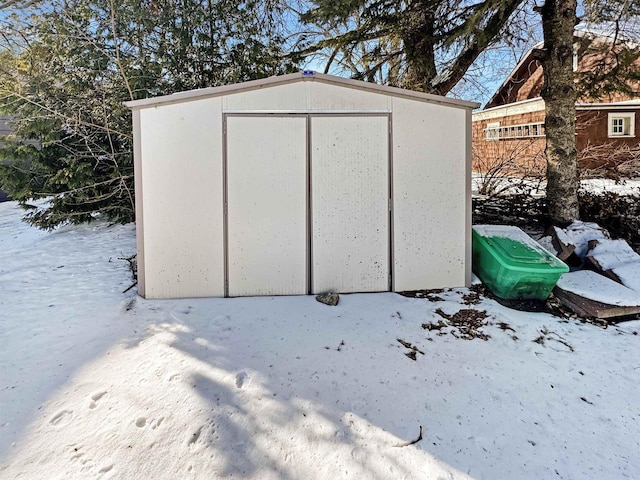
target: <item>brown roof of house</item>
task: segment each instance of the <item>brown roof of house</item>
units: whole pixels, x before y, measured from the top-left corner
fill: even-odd
[[[483,109],[487,109],[533,98],[539,97],[542,85],[542,68],[540,63],[535,57],[535,50],[543,48],[544,44],[540,42],[530,49],[518,63],[486,104]],[[584,28],[574,31],[574,42],[589,42],[596,40],[599,42],[607,43],[612,41],[612,37],[598,30]]]

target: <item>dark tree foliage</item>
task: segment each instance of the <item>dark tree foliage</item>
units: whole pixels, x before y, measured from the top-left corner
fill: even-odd
[[[593,38],[584,45],[582,55],[588,54],[595,59],[589,67],[577,74],[578,96],[594,100],[620,93],[630,96],[640,96],[640,45],[637,41],[640,37],[640,0],[584,0],[585,13],[583,22],[588,25],[592,25],[601,36]]]
[[[28,38],[27,44],[17,48],[6,47],[0,56],[0,113],[14,117],[14,137],[3,140],[0,165],[0,186],[25,207],[34,199],[49,198],[50,203],[27,214],[26,220],[40,228],[52,228],[66,222],[79,223],[92,220],[98,214],[116,223],[132,221],[134,214],[133,168],[130,112],[122,105],[123,101],[259,78],[292,71],[296,65],[291,59],[285,60],[280,47],[282,41],[275,29],[278,11],[265,2],[198,0],[126,0],[116,3],[112,0],[55,0],[40,5],[32,17],[22,12],[20,19],[30,35],[15,30],[16,37]]]
[[[308,23],[322,26],[327,33],[339,32],[332,38],[325,38],[307,47],[306,53],[322,48],[334,49],[330,62],[339,57],[344,62],[350,63],[355,77],[371,81],[382,78],[386,83],[420,91],[444,95],[450,91],[462,78],[481,53],[497,42],[517,33],[509,22],[517,8],[523,4],[525,0],[493,0],[471,1],[431,0],[410,1],[394,0],[314,0],[314,6],[301,17]]]
[[[635,41],[633,33],[640,11],[638,2],[634,0],[621,2],[610,0],[588,0],[584,2],[586,23],[593,25],[598,33],[582,54],[589,53],[593,61],[583,73],[575,75],[573,70],[574,29],[577,22],[577,0],[546,0],[538,10],[541,15],[545,47],[538,52],[544,70],[544,83],[541,94],[546,106],[545,120],[547,169],[547,196],[550,219],[556,224],[566,224],[579,217],[577,154],[575,135],[576,101],[579,95],[586,98],[599,99],[613,93],[622,93],[633,96],[640,93],[639,48]]]

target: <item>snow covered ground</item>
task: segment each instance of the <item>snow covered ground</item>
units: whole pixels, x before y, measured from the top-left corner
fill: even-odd
[[[615,180],[600,178],[602,179],[589,179],[581,181],[581,189],[594,193],[602,193],[604,192],[617,193],[621,195],[640,195],[640,179],[637,178],[633,179],[626,179],[620,182],[613,181]]]
[[[542,196],[545,194],[546,182],[538,182],[526,181],[519,178],[491,178],[485,179],[483,175],[477,172],[472,172],[472,192],[476,194],[481,188],[484,182],[489,181],[494,184],[494,188],[504,194],[520,194],[525,193],[536,196]],[[595,178],[591,179],[581,180],[580,185],[581,190],[588,192],[599,194],[605,192],[616,193],[622,195],[640,195],[640,178],[626,179],[617,182],[614,180],[603,178]]]
[[[0,204],[0,478],[5,479],[409,479],[640,479],[640,320],[604,329],[572,320],[510,310],[486,298],[474,305],[469,290],[460,289],[417,300],[393,294],[343,295],[337,308],[321,305],[312,296],[148,301],[135,297],[135,289],[123,294],[131,281],[127,262],[117,259],[134,253],[134,227],[96,224],[42,233],[19,222],[21,213],[13,202]],[[486,311],[490,324],[483,328],[489,339],[462,340],[451,334],[453,326],[429,331],[421,327],[444,319],[436,310],[447,316],[466,308]],[[411,352],[398,338],[418,349],[415,362],[404,354]]]

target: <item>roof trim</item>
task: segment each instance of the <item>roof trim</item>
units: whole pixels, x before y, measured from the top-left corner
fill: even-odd
[[[539,112],[545,110],[545,103],[541,97],[536,97],[534,98],[520,101],[509,104],[501,105],[484,110],[473,112],[472,117],[474,122],[505,117],[527,113]]]
[[[576,103],[576,110],[632,110],[640,108],[640,100],[633,101],[629,101],[610,103]]]
[[[484,109],[476,113],[486,112],[490,112],[494,110],[501,109],[508,107],[521,105],[529,103],[533,103],[542,100],[542,98],[538,96],[533,98],[522,100],[519,101],[497,106]]]
[[[439,104],[460,108],[473,109],[480,107],[479,103],[462,100],[387,86],[325,74],[315,72],[305,71],[279,76],[275,76],[236,84],[205,88],[145,99],[123,102],[129,109],[136,110],[164,105],[180,103],[231,94],[303,81],[315,81],[382,94]]]
[[[480,121],[538,111],[544,110],[545,106],[544,100],[540,97],[533,98],[489,108],[484,110],[477,111],[473,113],[473,121]],[[589,110],[605,110],[632,111],[640,109],[640,99],[609,103],[584,103],[576,102],[576,110],[584,111]]]

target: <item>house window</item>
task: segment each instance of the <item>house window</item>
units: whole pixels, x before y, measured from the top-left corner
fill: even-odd
[[[485,139],[488,141],[499,140],[499,131],[500,123],[498,122],[496,123],[489,123],[487,124],[487,128],[485,130]]]
[[[544,122],[537,122],[535,123],[501,126],[500,123],[488,123],[485,132],[485,140],[490,141],[530,138],[545,137]]]
[[[612,131],[613,135],[624,135],[624,118],[613,118],[612,121]]]
[[[635,137],[635,113],[608,113],[608,137]]]

